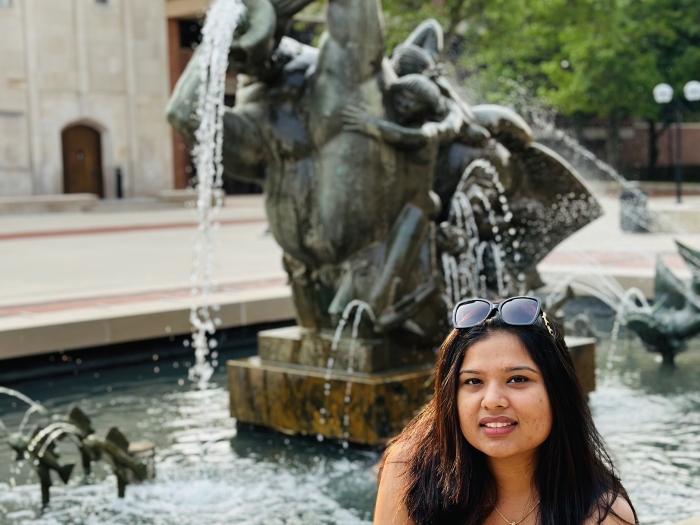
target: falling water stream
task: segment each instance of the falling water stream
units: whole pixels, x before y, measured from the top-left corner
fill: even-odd
[[[506,225],[512,218],[504,187],[500,181],[499,171],[486,159],[476,159],[465,169],[451,202],[449,220],[456,226],[465,230],[469,237],[469,242],[466,250],[458,256],[442,253],[442,263],[447,297],[454,303],[465,297],[486,296],[486,279],[484,259],[485,251],[490,250],[493,258],[499,295],[507,295],[505,268],[502,258],[504,244],[508,242],[509,232],[501,232],[495,211],[490,199],[479,185],[475,184],[470,186],[471,178],[477,169],[481,170],[489,176],[492,184],[497,193],[497,199],[503,214],[502,219]],[[475,199],[483,208],[486,214],[494,236],[494,241],[481,241],[472,203]],[[513,247],[517,252],[517,240]]]
[[[190,369],[189,378],[202,386],[206,385],[214,371],[207,358],[217,341],[212,337],[220,321],[212,316],[212,310],[216,311],[215,305],[210,305],[210,295],[215,290],[214,271],[214,260],[216,240],[217,220],[223,201],[223,168],[222,164],[224,100],[229,51],[235,30],[245,9],[240,0],[215,0],[209,8],[203,29],[200,53],[200,84],[198,89],[196,114],[199,124],[196,134],[196,145],[193,152],[197,174],[197,193],[196,211],[199,224],[193,250],[192,269],[190,279],[194,286],[192,293],[197,299],[193,304],[190,315],[190,320],[193,327],[192,345],[195,352],[195,363]]]

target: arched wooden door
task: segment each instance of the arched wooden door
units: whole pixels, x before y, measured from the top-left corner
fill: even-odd
[[[91,127],[84,125],[75,125],[65,129],[62,134],[63,153],[64,193],[92,193],[97,195],[104,198],[103,185],[101,145],[101,137],[99,132]]]

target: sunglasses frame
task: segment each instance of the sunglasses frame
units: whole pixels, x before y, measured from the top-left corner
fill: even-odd
[[[541,315],[545,325],[551,336],[554,336],[554,332],[542,307],[541,301],[538,297],[524,296],[514,296],[506,299],[499,303],[493,303],[485,299],[475,298],[461,301],[454,306],[452,318],[453,327],[459,329],[468,329],[481,324],[490,318],[495,308],[496,314],[502,317],[501,308],[506,304],[517,299],[526,299],[536,301],[538,312],[531,322],[523,323],[512,323],[503,321],[512,326],[529,326],[535,324]],[[490,307],[488,314],[483,320],[478,323],[465,327],[457,326],[457,322],[456,318],[458,309],[462,306],[477,302],[487,303]]]

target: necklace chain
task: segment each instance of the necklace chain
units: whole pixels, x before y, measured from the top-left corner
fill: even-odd
[[[504,517],[495,505],[494,504],[494,508],[499,515],[500,516],[510,525],[517,525],[521,523],[523,521],[536,509],[540,502],[540,500],[538,500],[538,501],[527,514],[524,515],[520,520],[516,521],[512,521],[508,520],[505,516]]]

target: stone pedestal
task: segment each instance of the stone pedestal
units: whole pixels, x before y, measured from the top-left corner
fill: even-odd
[[[595,390],[596,385],[595,372],[595,354],[596,338],[574,337],[565,337],[565,339],[573,360],[577,376],[584,395],[586,395]]]
[[[333,439],[344,439],[361,445],[379,445],[401,432],[404,427],[429,400],[434,390],[434,351],[387,349],[387,341],[358,340],[351,353],[349,341],[343,340],[336,351],[332,352],[330,335],[307,331],[296,326],[260,332],[258,336],[259,356],[227,362],[231,415],[241,422],[271,428],[287,434],[318,435]],[[595,340],[588,338],[566,338],[584,393],[588,394],[595,389]],[[332,368],[328,370],[328,359],[333,356]],[[353,374],[347,372],[351,359]]]
[[[268,427],[288,434],[319,435],[333,439],[344,439],[361,445],[379,445],[400,432],[403,428],[428,401],[433,392],[434,351],[430,350],[387,348],[392,344],[381,340],[358,340],[351,352],[349,340],[343,339],[335,353],[331,348],[331,335],[313,332],[296,327],[262,331],[258,336],[259,357],[229,361],[227,365],[229,378],[231,415],[242,422]],[[353,374],[347,373],[351,359]],[[328,364],[331,355],[333,360],[330,372]]]

